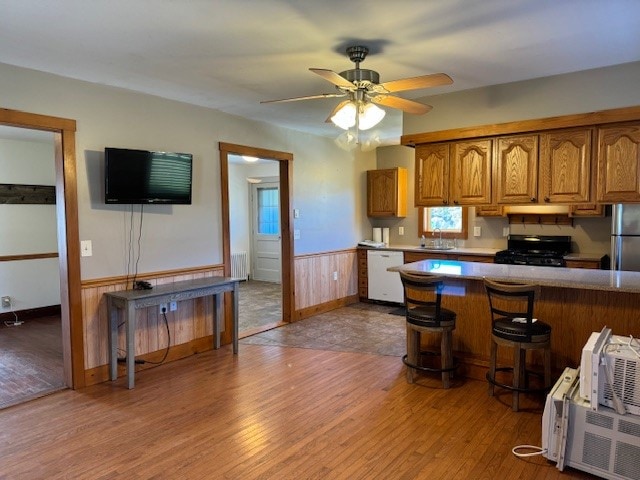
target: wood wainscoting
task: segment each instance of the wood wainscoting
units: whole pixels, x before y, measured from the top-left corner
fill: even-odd
[[[335,309],[358,301],[357,288],[357,253],[355,248],[350,250],[335,251],[313,254],[296,256],[294,260],[295,282],[295,309],[294,320],[298,320]],[[337,280],[333,279],[336,271]]]
[[[108,324],[106,303],[103,293],[124,290],[126,281],[125,277],[119,277],[82,282],[82,307],[84,323],[84,345],[85,381],[87,386],[108,380]],[[213,328],[211,317],[214,311],[213,300],[208,297],[178,302],[178,310],[167,313],[171,345],[166,361],[173,360],[211,349],[213,340]],[[163,356],[167,345],[167,329],[161,314],[156,307],[150,307],[136,312],[135,354],[137,358],[158,362]],[[138,275],[135,279],[148,281],[154,286],[178,281],[217,276],[223,276],[223,266],[219,265],[193,269]],[[119,346],[124,350],[124,331],[119,331]],[[137,370],[152,366],[151,364],[138,365]]]

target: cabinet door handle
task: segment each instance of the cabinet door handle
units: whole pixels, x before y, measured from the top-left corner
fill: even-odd
[[[533,202],[537,201],[536,200],[536,197],[531,197],[530,201]]]
[[[550,198],[548,197],[544,197],[544,201],[546,202],[550,202]]]
[[[447,200],[443,200],[443,202],[441,202],[445,205],[449,203],[448,202]]]

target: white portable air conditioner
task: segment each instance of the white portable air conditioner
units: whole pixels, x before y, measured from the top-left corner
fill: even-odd
[[[557,463],[557,468],[561,471],[568,466],[609,479],[618,480],[640,480],[640,416],[630,414],[622,415],[607,407],[601,406],[596,412],[591,408],[591,404],[579,395],[579,375],[577,370],[567,368],[547,397],[542,425],[543,435],[542,441],[545,457]]]
[[[590,402],[592,410],[598,410],[600,405],[611,407],[621,414],[626,413],[640,415],[640,343],[635,339],[611,334],[611,329],[605,327],[600,333],[593,332],[582,350],[580,374],[580,396]]]

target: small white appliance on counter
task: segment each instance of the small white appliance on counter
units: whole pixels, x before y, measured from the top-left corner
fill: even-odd
[[[383,250],[367,250],[368,299],[397,303],[404,303],[404,293],[402,283],[398,272],[388,272],[388,268],[402,265],[404,262],[404,253],[401,251]]]

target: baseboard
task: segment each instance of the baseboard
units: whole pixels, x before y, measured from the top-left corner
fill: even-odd
[[[199,353],[205,352],[213,349],[213,335],[202,337],[183,344],[176,345],[170,348],[166,358],[165,363],[181,359]],[[91,369],[85,370],[85,386],[88,386],[108,381],[109,379],[109,365],[102,365]],[[155,362],[161,360],[166,350],[162,349],[157,351],[135,356],[137,359]],[[126,375],[126,365],[122,363],[118,363],[118,377]],[[146,364],[138,364],[136,367],[136,372],[151,368],[158,365]]]
[[[351,304],[358,303],[359,299],[358,294],[334,300],[302,309],[296,310],[294,313],[294,321],[300,320],[314,316],[318,314],[325,313]]]
[[[19,320],[23,321],[35,318],[39,318],[53,316],[61,316],[61,305],[50,305],[52,306],[39,307],[30,309],[18,310],[6,312],[0,314],[0,321],[11,321],[15,320],[15,315],[17,315]]]

